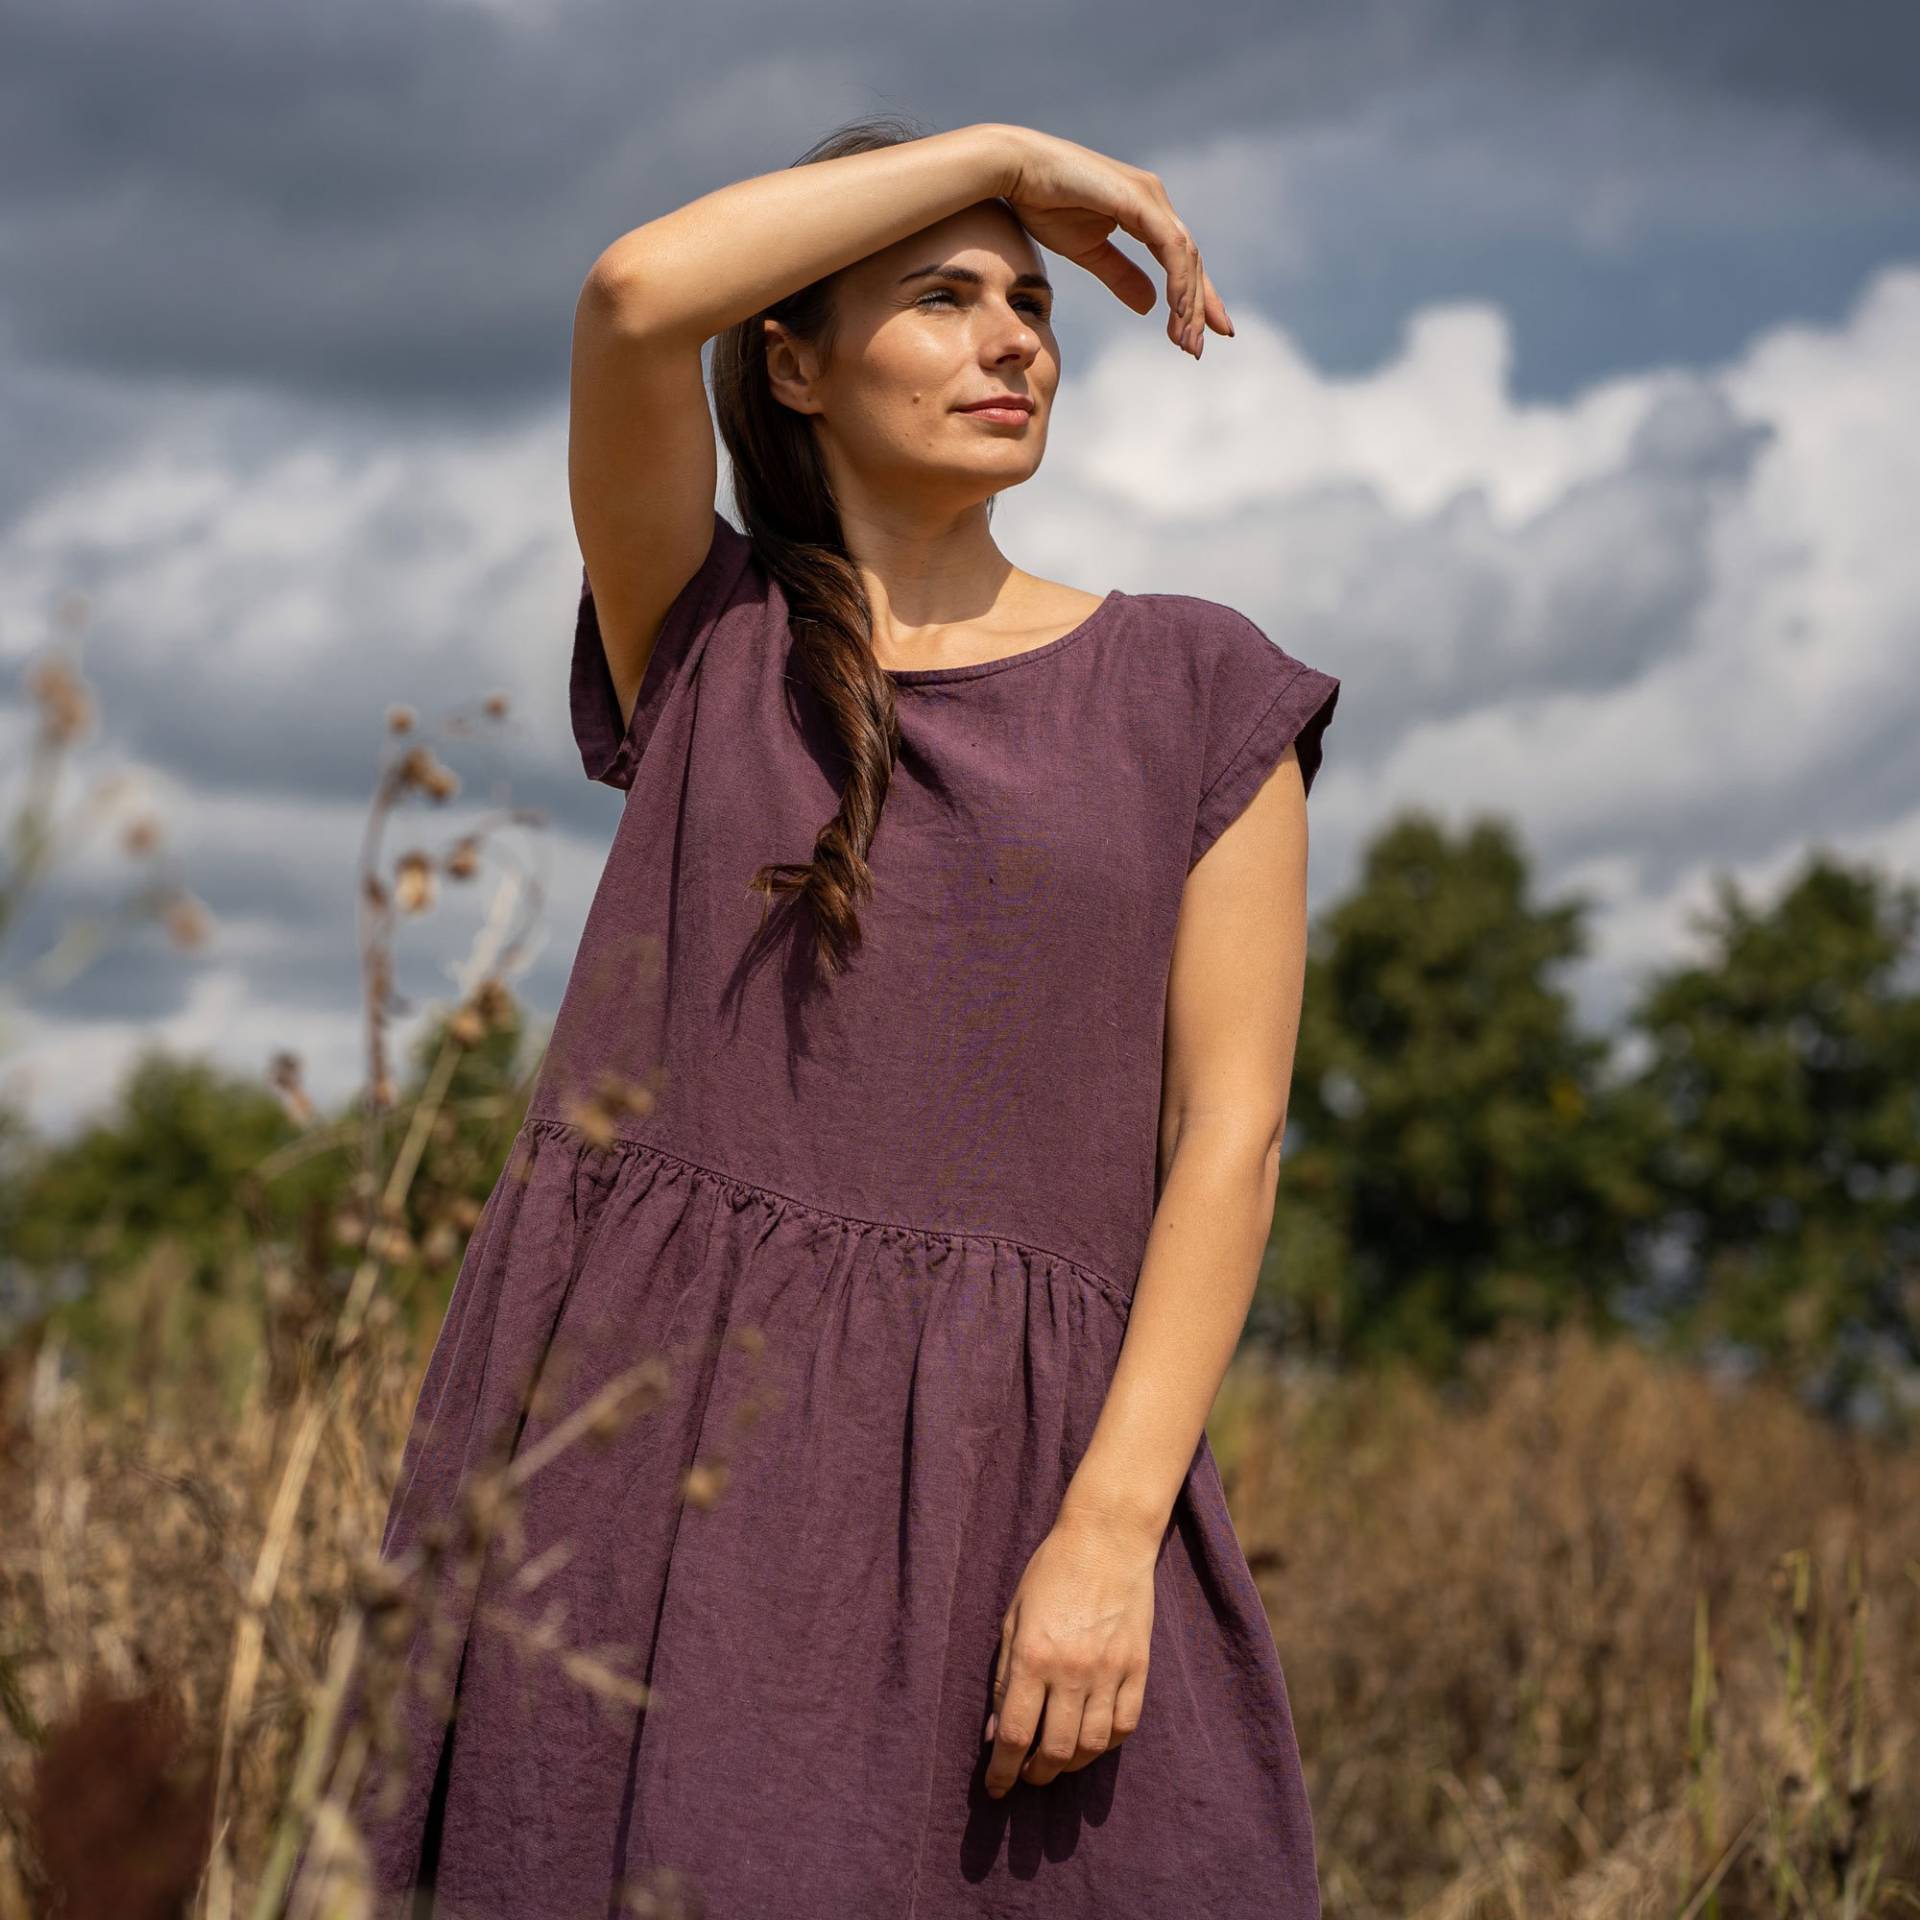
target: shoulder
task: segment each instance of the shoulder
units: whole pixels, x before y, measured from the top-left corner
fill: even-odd
[[[1164,674],[1202,697],[1244,698],[1250,688],[1267,687],[1276,690],[1298,671],[1311,671],[1303,661],[1286,650],[1247,614],[1222,601],[1185,593],[1164,592],[1129,595],[1152,629],[1152,651]]]
[[[624,713],[611,676],[590,578],[583,566],[574,626],[570,697],[573,730],[589,778],[629,790],[649,742],[677,694],[692,685],[709,648],[717,644],[724,659],[748,656],[764,623],[775,616],[778,591],[759,562],[751,540],[714,509],[709,550],[670,604],[651,647],[630,710]]]
[[[1152,593],[1133,596],[1149,624],[1147,655],[1155,684],[1187,743],[1190,782],[1198,797],[1189,865],[1241,810],[1290,745],[1296,749],[1305,787],[1310,791],[1323,758],[1323,737],[1333,717],[1341,685],[1338,677],[1288,651],[1249,615],[1223,601],[1185,593]]]

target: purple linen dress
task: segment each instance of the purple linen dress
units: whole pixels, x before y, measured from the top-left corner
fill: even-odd
[[[503,1433],[519,1458],[616,1375],[658,1355],[663,1385],[619,1432],[558,1450],[526,1484],[523,1538],[439,1624],[464,1651],[451,1737],[424,1717],[387,1811],[361,1813],[387,1914],[423,1874],[457,1918],[676,1913],[713,1920],[1166,1920],[1311,1920],[1320,1911],[1311,1820],[1278,1652],[1203,1437],[1161,1544],[1143,1718],[1124,1745],[1082,1770],[988,1796],[984,1734],[1002,1617],[1088,1443],[1118,1356],[1154,1207],[1166,980],[1185,875],[1294,743],[1310,786],[1340,686],[1222,604],[1180,594],[1115,594],[1052,643],[985,664],[895,671],[902,747],[874,841],[863,945],[838,981],[813,985],[804,920],[747,889],[762,861],[805,859],[837,803],[838,747],[792,660],[785,598],[744,536],[716,512],[711,552],[671,609],[623,728],[584,578],[572,662],[572,720],[587,775],[627,794],[528,1115],[471,1241],[418,1401],[382,1549],[393,1556],[453,1510],[462,1476]],[[498,1623],[505,1609],[650,1686],[646,1707],[610,1704]],[[613,1113],[610,1145],[578,1123],[607,1071],[654,1094]]]

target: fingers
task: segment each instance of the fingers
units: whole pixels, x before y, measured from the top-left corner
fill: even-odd
[[[1129,220],[1122,223],[1153,251],[1166,273],[1169,310],[1168,335],[1172,341],[1199,359],[1207,327],[1230,335],[1233,329],[1224,306],[1205,271],[1199,250],[1184,222],[1176,215],[1160,177],[1143,169],[1136,170],[1142,194]]]
[[[1074,256],[1075,262],[1100,280],[1126,305],[1141,314],[1151,313],[1157,299],[1157,291],[1151,278],[1131,257],[1108,241],[1102,239],[1087,254]]]
[[[1057,1683],[1047,1690],[1038,1747],[1027,1759],[1020,1777],[1035,1785],[1046,1785],[1073,1762],[1079,1748],[1086,1689]]]
[[[1121,1744],[1139,1724],[1146,1678],[1144,1666],[1082,1685],[1063,1678],[1048,1683],[1004,1629],[994,1687],[994,1706],[985,1736],[994,1743],[984,1780],[988,1793],[1000,1798],[1017,1778],[1035,1786],[1048,1784],[1062,1772],[1077,1771]]]
[[[1057,1769],[1061,1772],[1078,1771],[1104,1755],[1115,1742],[1110,1738],[1114,1706],[1115,1689],[1111,1685],[1088,1692],[1081,1708],[1077,1744],[1071,1757]],[[1028,1778],[1036,1778],[1030,1771]]]
[[[1127,1672],[1119,1681],[1096,1686],[1087,1691],[1081,1713],[1078,1745],[1071,1760],[1059,1771],[1077,1771],[1120,1745],[1133,1733],[1139,1722],[1146,1680],[1144,1667]]]
[[[1030,1667],[1016,1655],[1010,1664],[1004,1687],[997,1686],[993,1747],[984,1780],[989,1793],[998,1798],[1013,1785],[1039,1726],[1047,1689]]]
[[[1109,1740],[1112,1745],[1119,1745],[1137,1729],[1142,1713],[1148,1668],[1143,1664],[1133,1669],[1123,1677],[1115,1696]]]

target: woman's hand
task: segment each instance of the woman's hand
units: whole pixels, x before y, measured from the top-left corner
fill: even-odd
[[[1060,1519],[1030,1558],[1003,1621],[987,1737],[994,1744],[984,1783],[995,1798],[1004,1794],[1018,1776],[1037,1786],[1088,1764],[1123,1741],[1139,1722],[1147,1674],[1154,1609],[1154,1572],[1159,1542],[1097,1518]],[[1040,1747],[1026,1758],[1037,1732]]]
[[[1207,326],[1231,336],[1232,322],[1204,270],[1197,247],[1157,175],[1068,140],[1023,127],[1007,127],[1012,151],[1003,196],[1036,242],[1087,269],[1136,312],[1150,313],[1156,297],[1147,273],[1106,238],[1117,226],[1137,238],[1158,258],[1167,275],[1170,339],[1199,358]]]

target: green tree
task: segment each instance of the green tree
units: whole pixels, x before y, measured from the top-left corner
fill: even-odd
[[[1788,1369],[1837,1406],[1889,1359],[1906,1368],[1920,1363],[1920,1008],[1914,973],[1920,890],[1816,852],[1767,910],[1726,879],[1695,926],[1708,944],[1704,959],[1656,974],[1630,1016],[1648,1051],[1640,1082],[1663,1116],[1651,1164],[1664,1201],[1665,1270],[1653,1291],[1688,1339],[1730,1338]]]
[[[337,1166],[308,1159],[286,1181],[270,1185],[250,1177],[259,1164],[294,1138],[296,1127],[280,1102],[260,1084],[149,1046],[125,1073],[113,1108],[62,1142],[30,1142],[8,1186],[8,1272],[27,1326],[44,1317],[90,1355],[88,1391],[109,1398],[165,1380],[177,1391],[237,1391],[255,1347],[268,1278],[262,1251],[285,1242],[304,1211],[323,1211],[339,1177]]]
[[[293,1135],[293,1125],[274,1095],[254,1081],[228,1076],[201,1060],[182,1060],[150,1046],[131,1063],[112,1111],[84,1126],[71,1140],[37,1148],[16,1189],[13,1254],[33,1265],[77,1257],[98,1273],[112,1274],[162,1235],[175,1240],[204,1284],[246,1243],[247,1221],[234,1207],[236,1184],[246,1170]]]
[[[1552,976],[1584,951],[1584,900],[1533,905],[1524,856],[1504,824],[1478,821],[1456,838],[1418,812],[1393,823],[1370,844],[1358,887],[1314,928],[1275,1233],[1256,1329],[1284,1334],[1293,1327],[1342,1356],[1400,1354],[1443,1368],[1471,1341],[1512,1320],[1548,1325],[1573,1312],[1598,1311],[1627,1266],[1629,1226],[1654,1200],[1638,1173],[1647,1116],[1605,1083],[1608,1042],[1576,1032],[1569,1001]]]

